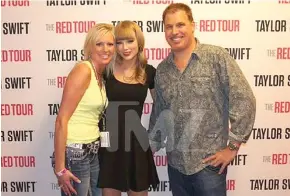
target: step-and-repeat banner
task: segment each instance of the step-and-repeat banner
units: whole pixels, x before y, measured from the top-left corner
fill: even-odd
[[[1,62],[2,66],[1,85],[2,90],[1,115],[2,120],[1,135],[2,146],[1,163],[2,178],[1,191],[3,196],[55,196],[60,195],[58,186],[50,164],[50,156],[53,150],[54,122],[59,109],[59,105],[66,77],[69,72],[76,62],[82,60],[83,54],[82,48],[86,33],[91,26],[102,21],[115,25],[122,20],[133,20],[141,27],[145,35],[146,43],[145,53],[151,65],[157,67],[159,62],[167,56],[170,50],[164,36],[164,28],[162,22],[162,13],[166,6],[173,2],[186,2],[192,9],[196,23],[196,35],[202,43],[216,44],[225,47],[239,65],[253,89],[257,102],[257,115],[252,134],[247,144],[242,146],[239,153],[230,165],[227,180],[228,196],[290,196],[290,0],[258,0],[190,0],[184,1],[162,0],[29,0],[1,0],[2,19],[1,24]],[[149,188],[149,195],[156,196],[171,196],[171,190],[167,174],[167,160],[164,151],[160,151],[154,156],[161,182],[157,189]],[[148,95],[144,108],[142,121],[147,127],[152,107],[152,98]]]

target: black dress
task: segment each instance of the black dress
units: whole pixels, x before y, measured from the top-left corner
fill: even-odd
[[[141,125],[141,117],[143,109],[143,105],[147,95],[148,89],[153,89],[154,87],[155,68],[150,65],[146,65],[145,72],[146,70],[147,79],[145,85],[141,84],[129,84],[118,81],[112,74],[109,78],[105,78],[107,95],[109,102],[106,112],[107,124],[107,130],[110,136],[110,147],[105,148],[101,147],[99,152],[100,158],[100,169],[98,187],[103,188],[113,188],[125,192],[131,190],[137,192],[147,190],[149,186],[156,187],[159,181],[151,149],[150,150],[147,130]]]

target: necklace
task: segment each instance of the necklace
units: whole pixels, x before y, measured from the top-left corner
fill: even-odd
[[[107,99],[105,99],[105,104],[104,101],[102,90],[104,86],[104,83],[102,78],[100,77],[99,76],[98,72],[96,70],[95,66],[93,62],[91,62],[91,64],[93,68],[95,75],[96,79],[98,83],[99,88],[102,100],[102,104],[104,104],[104,107],[102,112],[100,113],[103,113],[105,109],[106,105]]]
[[[133,74],[132,72],[131,76],[126,76],[124,70],[120,67],[121,68],[120,72],[121,70],[122,74],[123,81],[131,83],[135,78],[135,74],[136,70],[135,71],[135,66],[132,66],[127,69],[128,70],[130,71],[133,70]]]
[[[134,73],[130,76],[128,77],[124,75],[126,74],[123,74],[123,80],[126,82],[130,82],[135,79],[135,72],[132,72]]]
[[[105,96],[105,101],[104,103],[103,93],[102,93],[104,85],[103,79],[100,74],[99,76],[96,70],[95,66],[92,61],[91,64],[93,67],[93,68],[97,82],[98,82],[98,85],[100,92],[102,100],[103,108],[99,115],[99,120],[98,125],[100,133],[101,132],[105,132],[106,130],[106,116],[105,111],[107,103],[107,99]],[[100,85],[99,86],[99,81],[102,84]],[[106,92],[105,90],[104,88],[104,92]]]
[[[103,84],[102,78],[101,75],[96,69],[93,63],[92,62],[92,67],[93,67],[96,78],[97,81],[100,88],[102,88]]]

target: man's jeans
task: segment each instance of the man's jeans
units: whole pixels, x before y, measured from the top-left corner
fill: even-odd
[[[81,183],[73,182],[73,186],[77,193],[77,196],[101,196],[101,189],[97,188],[98,177],[99,173],[99,165],[98,154],[90,153],[88,153],[83,159],[79,160],[72,160],[70,163],[70,170],[77,178],[81,180]],[[62,196],[66,196],[64,192],[60,191]]]
[[[218,167],[208,166],[204,169],[197,173],[192,175],[184,175],[174,168],[168,165],[168,174],[171,187],[173,196],[226,196],[226,168],[222,174],[218,174],[220,168]]]

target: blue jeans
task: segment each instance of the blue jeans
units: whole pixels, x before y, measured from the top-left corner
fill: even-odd
[[[70,163],[70,170],[77,178],[81,180],[81,183],[79,183],[73,182],[73,186],[77,193],[77,196],[101,196],[101,189],[97,188],[97,185],[99,173],[99,165],[98,154],[89,153],[81,160],[72,160]],[[62,196],[66,196],[64,192],[60,191]]]
[[[208,166],[199,172],[192,175],[185,175],[181,173],[176,169],[168,165],[168,174],[173,196],[226,196],[226,175],[227,171],[225,169],[222,174],[218,174],[220,168],[218,167]]]

